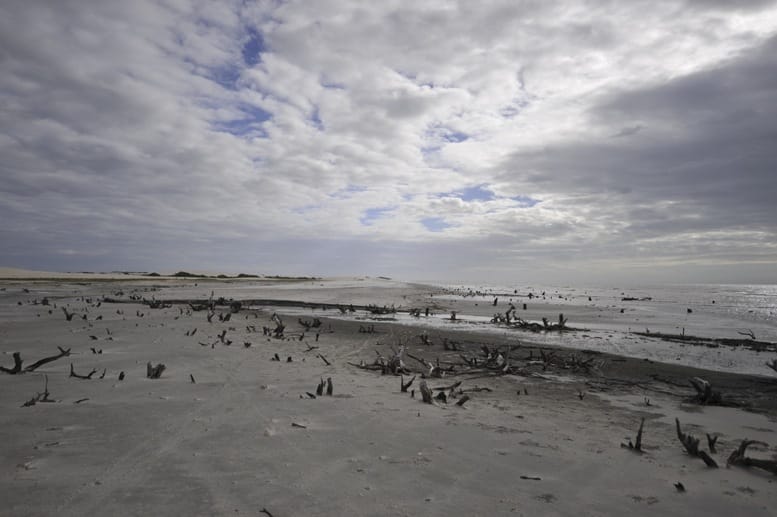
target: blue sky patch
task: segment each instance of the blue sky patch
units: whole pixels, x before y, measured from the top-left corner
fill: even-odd
[[[365,226],[371,226],[377,219],[385,218],[388,214],[396,209],[396,207],[382,207],[378,208],[370,208],[366,210],[360,219],[360,223]]]
[[[267,50],[262,35],[255,28],[248,28],[247,33],[248,37],[241,50],[244,63],[248,66],[252,67],[261,62],[261,54]]]
[[[241,72],[240,68],[232,64],[226,65],[209,69],[206,77],[211,80],[217,83],[226,89],[231,90],[237,90],[237,82],[240,78]]]
[[[491,201],[496,199],[494,192],[487,188],[487,183],[478,185],[446,193],[438,194],[438,197],[455,197],[467,202],[472,201]]]
[[[329,195],[329,197],[336,199],[347,199],[351,197],[353,193],[358,193],[368,191],[367,187],[358,185],[349,184],[344,189],[340,189]]]
[[[453,143],[458,143],[463,142],[469,139],[469,135],[459,131],[451,130],[443,134],[443,139],[448,142]]]
[[[311,123],[320,131],[324,131],[324,126],[320,116],[319,108],[316,106],[314,108],[310,118]]]
[[[272,118],[271,114],[259,107],[247,104],[243,104],[239,108],[242,116],[228,121],[217,121],[212,124],[219,131],[230,133],[237,136],[242,136],[258,133],[265,138],[267,135],[261,124]]]
[[[529,208],[534,206],[541,202],[541,200],[536,199],[526,196],[518,195],[520,196],[516,196],[509,198],[516,202],[522,208]]]
[[[434,232],[441,232],[446,229],[452,226],[452,225],[448,223],[441,217],[428,217],[420,220],[421,224],[429,231]]]

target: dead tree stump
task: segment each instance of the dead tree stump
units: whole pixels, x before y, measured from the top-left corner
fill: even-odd
[[[433,399],[432,390],[428,386],[425,380],[421,380],[419,387],[422,397],[423,402],[429,404],[433,404]]]
[[[708,467],[718,468],[717,463],[704,451],[699,449],[700,440],[689,434],[685,434],[681,430],[679,419],[676,418],[676,428],[678,439],[680,440],[688,454],[702,459]]]
[[[164,364],[160,363],[155,366],[153,366],[151,362],[147,362],[147,378],[152,379],[159,379],[166,368]]]

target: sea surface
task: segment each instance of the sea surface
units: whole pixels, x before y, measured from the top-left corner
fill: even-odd
[[[564,313],[568,326],[587,330],[565,333],[530,333],[519,331],[528,340],[574,348],[595,350],[670,363],[675,363],[709,369],[770,376],[777,376],[765,363],[777,358],[777,353],[753,351],[743,347],[719,346],[715,348],[690,344],[671,342],[637,335],[633,332],[647,332],[717,338],[751,339],[745,335],[752,333],[758,341],[777,343],[777,285],[735,285],[689,284],[659,286],[590,288],[535,286],[526,285],[508,286],[443,285],[448,292],[440,297],[454,301],[478,300],[478,307],[491,305],[491,312],[504,312],[506,303],[516,306],[516,314],[528,321],[538,321],[542,317],[530,317],[542,312],[552,322],[557,319],[557,313]],[[469,316],[462,311],[457,317],[481,329],[495,327],[488,316]],[[449,315],[441,316],[443,323],[450,326]],[[526,318],[522,309],[525,302],[528,308]],[[499,304],[496,308],[492,304],[496,297]]]
[[[751,339],[744,334],[752,333],[758,341],[777,343],[777,285],[721,285],[699,284],[632,287],[557,287],[537,285],[476,285],[436,284],[433,299],[437,304],[456,311],[456,321],[451,320],[450,310],[433,310],[430,316],[414,317],[402,312],[392,315],[394,323],[461,330],[498,333],[522,342],[597,351],[715,370],[777,377],[777,373],[764,364],[777,358],[776,352],[721,345],[716,347],[667,341],[634,333],[644,332],[718,338]],[[530,332],[492,323],[493,314],[507,311],[511,303],[516,307],[515,313],[524,320],[540,322],[544,316],[554,323],[562,312],[569,327],[580,329],[572,332]],[[341,314],[336,310],[329,310],[326,315],[334,318],[371,320],[372,316],[364,313]],[[299,314],[322,314],[321,310],[299,309]]]

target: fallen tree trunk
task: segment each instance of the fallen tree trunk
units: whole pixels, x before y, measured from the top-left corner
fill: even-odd
[[[57,346],[60,352],[59,354],[41,359],[32,364],[28,366],[23,370],[26,372],[31,372],[42,366],[46,364],[54,361],[63,357],[69,356],[71,349],[66,350],[59,346]]]
[[[58,346],[60,353],[53,356],[43,358],[35,362],[28,366],[23,368],[23,361],[19,352],[13,352],[14,366],[10,368],[0,366],[0,371],[13,375],[22,373],[31,372],[48,363],[70,355],[70,349],[66,350]]]
[[[727,465],[734,465],[746,467],[754,467],[762,469],[777,475],[777,460],[771,460],[752,458],[745,456],[746,449],[751,445],[756,444],[765,446],[769,446],[766,443],[752,440],[743,440],[739,447],[730,455],[727,461]]]

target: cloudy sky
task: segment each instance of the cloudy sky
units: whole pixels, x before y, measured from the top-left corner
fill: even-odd
[[[544,1],[268,1],[264,2],[4,0],[0,12],[0,265],[49,270],[180,270],[319,275],[382,275],[429,280],[582,283],[653,282],[777,282],[777,2],[754,0],[548,2]]]

